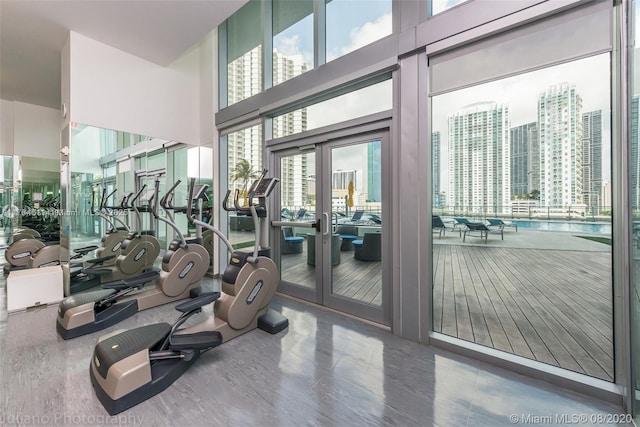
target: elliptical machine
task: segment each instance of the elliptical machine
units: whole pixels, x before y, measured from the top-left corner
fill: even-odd
[[[101,263],[104,266],[115,264],[116,258],[120,255],[122,243],[125,241],[130,231],[129,226],[119,218],[118,213],[127,211],[133,209],[133,204],[140,196],[144,188],[144,185],[139,192],[135,195],[131,192],[121,197],[120,206],[107,206],[107,199],[118,190],[114,190],[111,194],[106,195],[106,189],[103,189],[100,205],[98,210],[94,210],[93,199],[91,209],[92,214],[96,215],[105,220],[109,227],[106,231],[101,240],[101,246],[95,251],[96,258],[100,258],[112,256],[112,258]],[[85,267],[90,266],[85,263]]]
[[[129,231],[125,239],[117,246],[113,246],[112,252],[98,258],[85,261],[83,268],[71,268],[64,278],[69,277],[68,289],[70,294],[84,291],[102,285],[109,284],[140,275],[153,270],[153,265],[160,252],[160,244],[156,238],[154,230],[144,230],[139,232]],[[141,228],[142,221],[139,209],[135,202],[139,199],[146,187],[144,184],[129,203],[127,209],[134,211],[138,227]],[[148,202],[152,213],[157,207],[158,192],[157,188],[150,192]],[[66,269],[67,265],[62,267]]]
[[[128,330],[114,332],[99,339],[90,362],[90,377],[98,398],[110,415],[119,413],[165,390],[193,364],[202,353],[257,327],[273,334],[280,332],[288,326],[288,319],[268,307],[276,291],[279,276],[274,262],[264,254],[269,254],[268,240],[263,242],[262,237],[268,238],[268,214],[266,199],[277,183],[276,178],[265,178],[266,169],[247,194],[251,205],[247,208],[237,207],[238,191],[234,196],[235,208],[240,214],[248,212],[253,217],[256,233],[256,244],[252,253],[243,253],[233,250],[231,244],[219,230],[193,217],[189,210],[188,215],[192,223],[207,228],[216,234],[232,252],[231,261],[223,275],[222,292],[206,292],[191,300],[178,305],[176,309],[182,313],[174,324],[159,323]],[[179,329],[192,315],[201,312],[202,307],[215,301],[215,316],[191,327]],[[190,193],[194,192],[194,179],[190,186]],[[258,198],[258,203],[254,206],[253,198]]]
[[[4,273],[8,275],[11,271],[60,265],[60,249],[59,240],[41,240],[41,234],[35,230],[29,229],[19,229],[13,236],[14,240],[5,251],[5,260],[9,263],[4,265]],[[75,249],[72,259],[78,259],[83,257],[97,248],[97,246],[93,245]]]
[[[198,288],[209,267],[209,255],[205,248],[196,242],[187,243],[176,224],[160,216],[154,203],[152,212],[155,218],[168,224],[174,231],[178,238],[172,241],[162,259],[162,268],[160,272],[152,271],[111,284],[102,285],[103,289],[72,295],[62,300],[59,305],[56,325],[58,333],[64,340],[94,332],[113,325],[133,315],[139,311],[190,297],[192,291]],[[181,181],[178,180],[159,203],[165,210],[169,209],[167,202]],[[160,181],[156,180],[155,184],[157,192]],[[191,205],[190,199],[187,206]]]

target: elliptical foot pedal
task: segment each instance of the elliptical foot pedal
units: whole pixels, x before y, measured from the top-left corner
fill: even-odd
[[[204,291],[203,291],[202,287],[198,286],[191,289],[189,295],[190,298],[196,298],[200,296]]]
[[[259,328],[271,334],[275,334],[280,332],[288,327],[289,323],[287,318],[280,313],[270,308],[266,311],[268,312],[258,318],[258,328]]]
[[[173,350],[204,350],[212,348],[222,344],[223,340],[222,334],[217,331],[205,331],[186,335],[172,335],[170,338],[170,348]]]

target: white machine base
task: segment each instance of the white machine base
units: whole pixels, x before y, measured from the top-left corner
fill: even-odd
[[[46,267],[12,271],[7,278],[7,310],[9,313],[27,309],[31,307],[57,303],[63,299],[63,278],[61,266],[50,266]]]

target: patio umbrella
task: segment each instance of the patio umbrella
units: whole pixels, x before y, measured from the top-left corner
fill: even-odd
[[[348,191],[347,206],[349,207],[353,207],[354,205],[353,199],[354,189],[354,185],[352,181],[350,181],[348,185]]]

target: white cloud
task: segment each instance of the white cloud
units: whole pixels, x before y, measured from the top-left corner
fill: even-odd
[[[432,14],[434,15],[457,5],[466,1],[468,0],[433,0],[432,7]]]
[[[296,34],[290,37],[282,36],[277,36],[274,40],[274,49],[279,53],[296,62],[307,64],[308,69],[311,69],[313,64],[313,53],[308,51],[302,51],[301,46],[300,36]]]
[[[327,61],[330,61],[382,38],[392,33],[392,16],[390,12],[379,17],[373,22],[365,22],[362,26],[353,28],[349,35],[349,43],[344,46],[335,47],[327,52]]]

